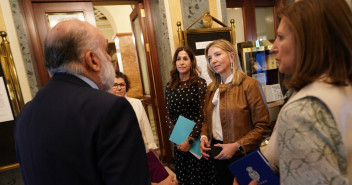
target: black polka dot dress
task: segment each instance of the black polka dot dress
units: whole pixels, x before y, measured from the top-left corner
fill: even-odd
[[[171,87],[167,87],[165,92],[166,112],[166,118],[169,129],[171,133],[178,118],[181,115],[197,123],[196,124],[191,132],[190,136],[198,140],[201,132],[201,129],[204,117],[203,112],[205,100],[205,96],[207,85],[205,79],[199,78],[197,82],[189,86],[187,81],[179,83],[181,84],[175,89],[171,89]],[[214,168],[212,163],[204,158],[198,159],[192,154],[189,152],[178,151],[175,144],[174,152],[175,150],[175,160],[176,176],[178,181],[180,185],[210,185],[215,184],[215,173]]]

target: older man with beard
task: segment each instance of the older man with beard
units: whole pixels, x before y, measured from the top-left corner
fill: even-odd
[[[126,99],[104,92],[110,89],[114,83],[114,69],[110,61],[110,57],[107,53],[107,41],[99,30],[88,23],[76,20],[69,20],[58,23],[48,34],[44,45],[45,59],[45,65],[52,77],[46,86],[41,89],[33,99],[25,105],[16,121],[15,134],[17,157],[20,164],[22,177],[25,185],[89,185],[105,185],[128,184],[139,185],[150,184],[150,180],[145,153],[144,144],[135,114],[131,106]]]

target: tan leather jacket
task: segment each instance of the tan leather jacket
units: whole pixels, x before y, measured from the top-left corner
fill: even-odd
[[[269,114],[264,95],[261,87],[258,81],[246,75],[240,85],[225,84],[221,84],[218,86],[220,99],[220,118],[222,127],[223,139],[223,143],[229,143],[238,142],[243,148],[246,153],[247,153],[258,148],[263,140],[271,134],[272,125],[269,120]],[[210,140],[212,133],[212,112],[214,107],[212,100],[217,87],[210,89],[212,85],[211,83],[208,87],[206,98],[205,113],[205,121],[202,128],[202,135],[207,136]]]

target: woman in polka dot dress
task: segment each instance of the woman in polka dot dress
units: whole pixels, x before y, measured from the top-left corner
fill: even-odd
[[[175,145],[175,158],[176,176],[180,185],[184,184],[189,185],[200,185],[215,184],[214,169],[213,165],[208,161],[202,158],[199,160],[189,152],[190,147],[194,140],[199,138],[203,121],[204,119],[203,113],[205,97],[207,86],[206,81],[202,78],[199,77],[199,71],[197,67],[195,55],[189,47],[180,47],[175,52],[173,59],[173,67],[170,72],[171,80],[167,85],[165,94],[166,98],[166,118],[170,133],[171,133],[178,118],[181,115],[195,122],[196,124],[187,140],[180,145]]]

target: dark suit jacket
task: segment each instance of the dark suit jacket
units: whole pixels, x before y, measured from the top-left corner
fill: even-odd
[[[147,164],[144,144],[134,111],[126,99],[92,88],[82,80],[72,75],[61,73],[53,76],[47,85],[39,91],[32,101],[26,104],[16,121],[15,134],[16,150],[21,169],[22,176],[26,185],[119,185],[129,185],[150,184],[150,179]]]

